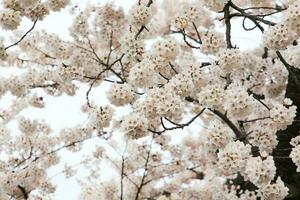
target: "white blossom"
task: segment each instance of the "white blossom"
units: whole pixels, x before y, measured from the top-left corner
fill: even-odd
[[[274,161],[272,156],[269,156],[263,160],[262,159],[261,157],[253,157],[248,159],[246,164],[245,173],[247,178],[258,187],[268,184],[272,181],[276,173],[276,169]]]
[[[142,115],[138,113],[132,113],[130,114],[124,118],[121,124],[121,128],[125,133],[127,137],[134,139],[138,139],[146,135],[148,126],[148,120]]]
[[[262,193],[261,197],[266,200],[268,199],[281,200],[285,198],[288,194],[289,189],[286,187],[280,177],[278,177],[275,183],[270,183],[266,185],[263,186],[260,190],[261,194]]]
[[[251,146],[247,144],[248,145],[244,145],[241,141],[237,141],[235,142],[231,142],[226,145],[224,149],[220,149],[219,153],[218,154],[218,164],[223,173],[227,175],[231,175],[244,170],[246,163],[247,160],[250,156],[251,150]]]
[[[133,90],[133,89],[130,85],[126,84],[115,84],[111,86],[107,93],[107,96],[111,103],[117,106],[122,106],[126,104],[131,103],[135,100],[136,96],[136,95]]]
[[[2,28],[11,30],[16,29],[19,25],[21,21],[21,18],[20,13],[9,9],[10,10],[6,10],[0,11],[0,24],[2,27]]]

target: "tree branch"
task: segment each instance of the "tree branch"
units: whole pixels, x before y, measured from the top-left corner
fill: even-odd
[[[16,186],[20,189],[23,195],[24,199],[26,199],[27,200],[29,197],[27,192],[23,186],[20,185]]]
[[[6,47],[5,46],[5,50],[6,50],[12,47],[17,46],[24,38],[25,40],[25,38],[35,27],[38,20],[38,18],[36,18],[36,19],[33,24],[33,25],[20,39],[16,42]]]
[[[144,170],[143,174],[142,179],[138,188],[137,189],[136,195],[135,196],[135,200],[138,200],[139,196],[144,185],[145,179],[147,175],[149,161],[150,159],[150,155],[152,147],[153,138],[152,138],[149,149],[147,153],[146,161],[145,162],[144,166]]]
[[[289,74],[296,85],[297,87],[295,88],[299,91],[297,92],[300,92],[300,82],[298,78],[294,72],[293,69],[294,67],[292,66],[285,60],[280,52],[281,51],[276,51],[276,53],[281,62],[283,63],[287,70],[288,70]]]
[[[149,131],[156,134],[160,135],[165,132],[168,131],[174,130],[177,129],[182,129],[187,126],[188,126],[200,116],[205,110],[205,108],[203,108],[200,112],[187,122],[183,124],[176,123],[170,120],[171,119],[164,118],[168,121],[174,125],[176,126],[172,127],[169,128],[165,126],[162,117],[161,119],[161,123],[164,129],[161,131],[157,131],[149,129],[147,130]]]
[[[224,121],[232,130],[235,134],[237,139],[244,138],[245,134],[240,131],[233,123],[226,115],[217,110],[209,109],[210,110]]]
[[[226,29],[226,38],[227,48],[233,48],[231,40],[231,25],[230,18],[231,20],[230,15],[230,0],[225,6],[223,10],[224,14],[225,23]]]

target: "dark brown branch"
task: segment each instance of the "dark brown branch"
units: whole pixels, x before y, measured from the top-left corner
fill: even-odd
[[[212,63],[206,62],[202,62],[200,68],[201,68],[212,65]]]
[[[238,11],[242,14],[243,14],[245,18],[244,19],[248,18],[249,19],[255,24],[255,27],[258,27],[263,33],[264,29],[257,21],[259,21],[260,20],[257,15],[251,15],[247,13],[242,9],[240,8],[230,1],[229,4],[231,7]],[[245,28],[244,24],[243,22],[243,27]],[[247,30],[246,28],[245,30]]]
[[[102,80],[104,81],[112,83],[123,84],[124,84],[124,82],[118,81],[113,80],[105,78],[105,79]],[[90,77],[89,79],[91,79]]]
[[[289,74],[297,87],[295,88],[299,91],[297,92],[300,92],[300,82],[298,78],[294,72],[293,69],[294,67],[292,66],[288,63],[287,62],[283,57],[281,53],[278,51],[276,51],[276,53],[278,57],[283,64],[286,68],[288,70]]]
[[[32,158],[33,154],[33,147],[31,147],[30,150],[30,152],[28,156],[27,157],[27,158],[22,157],[24,158],[14,166],[14,168],[18,168],[20,166],[28,160]]]
[[[49,58],[54,60],[57,59],[56,57],[52,56],[47,53],[46,53],[42,50],[36,47],[32,48],[42,54],[45,58]]]
[[[245,12],[246,9],[241,8],[236,5],[231,1],[229,3],[231,7],[235,9],[237,11],[243,16],[250,19],[257,27],[259,27],[262,32],[263,32],[263,27],[259,25],[258,21],[264,23],[264,24],[273,26],[277,24],[268,20],[266,20],[263,18],[280,12],[284,11],[282,10],[278,10],[274,12],[263,14],[254,14]],[[233,15],[235,15],[234,13]],[[236,16],[238,16],[237,14]]]
[[[210,109],[210,110],[224,121],[232,130],[235,134],[237,139],[242,138],[244,138],[245,134],[240,131],[233,123],[226,115],[217,110]]]
[[[142,179],[138,188],[137,189],[136,195],[135,196],[135,200],[138,200],[140,194],[144,185],[145,185],[145,179],[147,175],[149,160],[150,162],[150,155],[152,147],[152,145],[153,137],[152,139],[148,152],[147,150],[147,155],[144,166],[144,170],[143,174]]]
[[[20,162],[22,163],[22,164],[29,160],[30,158],[34,158],[33,159],[31,162],[31,163],[35,162],[44,156],[50,155],[58,152],[63,149],[65,149],[69,147],[74,146],[77,144],[84,142],[95,137],[99,137],[99,135],[95,136],[92,136],[77,140],[61,146],[55,149],[54,149],[51,151],[44,153],[41,154],[35,157],[29,156],[31,157],[26,158]],[[26,166],[21,169],[26,169],[29,165]],[[106,133],[105,131],[102,135],[106,134]],[[20,164],[19,166],[21,166]]]
[[[51,154],[55,153],[61,150],[69,147],[74,146],[77,144],[84,142],[90,139],[94,138],[94,136],[89,136],[91,137],[88,137],[74,141],[62,146],[51,151],[47,153],[48,155]]]
[[[225,79],[226,83],[225,87],[224,85],[224,90],[226,90],[233,81],[232,80],[230,76],[232,75],[229,73],[227,73],[225,77],[221,76],[220,77],[224,79]]]
[[[225,6],[223,10],[224,14],[225,23],[226,29],[226,38],[227,48],[233,48],[233,46],[231,40],[231,25],[230,18],[231,20],[230,15],[230,0]]]
[[[250,19],[251,17],[254,20],[259,21],[267,25],[272,26],[276,25],[276,23],[268,20],[264,19],[263,18],[256,15],[249,15],[245,16],[245,14],[239,13],[233,13],[229,15],[230,18],[237,17],[246,17]]]
[[[10,48],[18,45],[21,41],[25,39],[28,34],[34,29],[38,20],[38,19],[37,17],[35,21],[34,21],[33,25],[20,39],[16,42],[6,47],[5,46],[5,50],[9,49]]]
[[[265,107],[267,110],[270,110],[270,107],[265,103],[262,101],[266,98],[265,97],[264,95],[260,95],[255,93],[251,91],[251,88],[247,90],[248,94],[251,95],[252,95],[252,97]]]
[[[123,182],[125,174],[125,173],[124,169],[125,171],[125,159],[124,155],[126,151],[127,147],[127,143],[126,142],[126,146],[124,151],[122,155],[121,171],[121,178],[120,185],[121,189],[120,187],[121,192],[120,196],[120,200],[123,200],[124,183],[123,184],[124,180]]]
[[[274,7],[260,6],[262,7],[252,7],[242,8],[244,11],[249,10],[257,10],[257,9],[272,10],[283,11],[287,9],[286,7],[282,7],[278,6]]]
[[[112,43],[113,41],[113,31],[111,31],[111,33],[109,43],[109,52],[107,56],[106,66],[110,65],[109,64],[111,55],[113,51]]]
[[[91,49],[93,54],[95,55],[96,59],[99,63],[100,64],[106,66],[107,66],[106,62],[105,64],[104,61],[102,61],[96,52],[94,48],[91,43],[90,39],[88,37],[87,40],[88,38],[88,43]]]
[[[138,31],[135,36],[135,40],[137,40],[140,34],[145,30],[149,31],[149,29],[144,25],[142,26],[141,27]]]
[[[172,30],[171,29],[171,33],[174,34],[181,34],[185,36],[187,38],[197,43],[199,43],[199,41],[195,38],[189,35],[184,32],[183,31],[183,30],[178,31]]]
[[[257,118],[249,120],[240,121],[242,124],[254,122],[263,120],[268,119],[270,119],[270,117],[259,117],[261,118]]]
[[[52,87],[53,88],[57,88],[59,84],[57,83],[51,83],[51,84],[37,85],[32,85],[29,87],[33,89],[36,88],[47,88]]]
[[[76,44],[70,43],[72,45],[82,49],[88,52],[93,54],[94,55],[96,59],[93,59],[101,65],[103,65],[107,67],[110,64],[106,64],[103,60],[102,61],[96,52],[95,48],[92,46],[91,42],[88,37],[87,39],[89,44],[90,50],[84,47],[80,46]],[[120,76],[120,74],[116,73],[116,71],[112,69],[109,70],[114,74],[120,79],[122,83],[126,82],[126,80],[123,72],[124,68],[122,61],[123,58],[125,54],[124,53],[119,57],[121,58],[117,59],[111,64],[112,66],[119,62],[122,68],[123,77]],[[97,77],[83,76],[85,78],[90,79],[94,79]],[[113,50],[111,47],[109,52],[112,52],[119,47],[114,48]],[[110,41],[110,46],[112,46],[112,44]],[[109,56],[108,58],[110,59]],[[112,53],[108,53],[110,54]],[[108,61],[107,63],[109,63]],[[119,82],[118,80],[117,82]]]
[[[38,61],[25,59],[19,57],[15,58],[22,63],[26,62],[35,64],[40,65],[45,65],[43,66],[48,65],[52,67],[57,67],[58,65],[59,64],[51,63],[46,63],[48,62],[43,63]]]
[[[153,2],[153,0],[149,0],[148,4],[145,6],[150,7]]]
[[[246,22],[247,17],[244,17],[243,20],[242,25],[244,29],[244,30],[249,31],[251,31],[258,27],[259,27],[262,32],[264,31],[263,27],[262,26],[258,26],[259,24],[258,22],[257,25],[252,26],[254,27],[247,28],[245,24]]]
[[[168,78],[165,76],[160,72],[159,71],[159,75],[168,82],[169,82],[169,78]]]
[[[104,69],[100,72],[98,74],[94,79],[86,93],[86,96],[87,104],[90,108],[91,106],[89,99],[89,95],[94,85],[97,81],[97,80],[101,80],[100,78],[102,74],[106,72],[106,71],[110,71],[118,77],[123,83],[127,81],[123,78],[112,68],[116,63],[121,62],[125,54],[122,54],[120,58],[116,59],[112,64],[109,64],[111,55],[114,49],[112,47],[112,41],[113,33],[111,33],[110,44],[109,50],[106,62],[102,61],[96,52],[88,37],[87,39],[89,44],[89,45],[95,57],[99,64],[105,66],[105,69]]]
[[[124,173],[124,178],[127,178],[137,189],[138,187],[138,186],[129,176],[125,171]],[[116,168],[119,168],[119,165],[118,165],[111,159],[107,156],[104,157],[111,162]]]
[[[78,44],[67,41],[61,41],[65,43],[73,46],[86,51],[90,53],[93,53],[93,51],[85,47],[78,45]]]
[[[200,172],[194,169],[197,167],[195,167],[187,169],[195,173],[196,175],[196,179],[203,180],[204,178],[204,173],[202,172]]]
[[[263,32],[264,32],[264,27],[259,23],[262,23],[266,25],[272,26],[276,25],[276,23],[269,20],[266,20],[265,17],[267,17],[283,11],[287,9],[286,8],[278,7],[274,8],[268,7],[259,7],[241,8],[239,7],[231,1],[228,1],[227,5],[225,6],[223,11],[224,13],[225,24],[227,24],[227,28],[230,23],[230,19],[234,17],[244,17],[242,25],[245,30],[248,31],[258,28]],[[258,9],[262,9],[260,8],[271,9],[275,10],[276,11],[262,14],[254,14],[250,12],[246,12],[247,10]],[[250,28],[246,28],[245,23],[246,19],[247,19],[251,20],[254,24],[254,26]],[[229,7],[230,7],[237,11],[237,13],[230,13]],[[228,4],[228,8],[226,7]],[[227,13],[224,12],[227,11]]]
[[[182,30],[181,34],[182,32],[184,42],[191,48],[198,49],[200,49],[200,47],[195,46],[190,43],[187,39],[187,33],[186,35],[185,30]],[[196,40],[196,42],[200,43],[199,42],[199,41]]]
[[[169,63],[169,64],[172,70],[177,74],[178,74],[177,70],[176,70],[174,65],[170,62]]]
[[[202,42],[200,34],[195,23],[194,22],[192,23],[197,35],[199,44],[202,44]]]
[[[20,185],[16,186],[20,189],[24,198],[24,199],[28,199],[29,197],[27,192],[23,186]]]
[[[165,126],[163,122],[163,118],[161,118],[161,123],[164,129],[161,131],[157,131],[149,129],[147,130],[149,131],[156,134],[160,135],[165,132],[168,131],[174,130],[177,129],[182,129],[187,126],[188,126],[198,118],[205,110],[205,108],[203,108],[200,112],[187,122],[182,124],[177,123],[173,122],[170,119],[164,118],[168,121],[174,125],[176,126],[174,126],[169,128]]]
[[[86,95],[87,105],[90,107],[92,107],[90,103],[89,96],[90,93],[94,85],[97,81],[98,80],[100,79],[101,75],[107,71],[107,68],[105,69],[99,73],[98,74],[90,85],[90,86],[87,92],[86,91]]]
[[[118,62],[123,58],[124,54],[123,55],[109,66],[105,68],[105,69],[98,73],[99,74],[95,77],[91,77],[85,76],[83,77],[86,78],[93,79],[93,82],[91,83],[89,88],[87,92],[86,91],[86,96],[87,104],[90,108],[91,106],[89,99],[89,95],[95,83],[99,80],[101,80],[100,78],[102,74],[106,72],[107,71],[112,71],[117,77],[121,79],[122,80],[117,82],[119,83],[123,83],[127,81],[123,78],[113,69],[111,68],[115,65],[114,64]]]
[[[144,30],[145,26],[141,26],[141,27],[138,31],[135,36],[135,40],[137,40],[139,36],[142,32]]]

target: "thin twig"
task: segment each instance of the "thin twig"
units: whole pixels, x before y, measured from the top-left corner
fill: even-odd
[[[149,150],[147,151],[147,155],[144,166],[144,170],[143,174],[139,187],[138,186],[136,194],[135,196],[135,200],[138,200],[140,194],[145,183],[144,184],[148,171],[148,165],[150,160],[150,156],[152,148],[153,139],[154,135],[151,140],[150,147],[149,145]]]
[[[202,44],[202,42],[200,34],[195,23],[194,22],[192,23],[197,35],[199,42],[198,40],[199,44]]]
[[[195,49],[199,49],[201,48],[193,45],[189,42],[188,43],[187,37],[187,33],[186,35],[185,30],[181,30],[183,31],[181,32],[183,36],[184,42],[190,47]],[[198,43],[200,42],[198,41],[197,41]]]
[[[36,18],[36,19],[33,24],[33,25],[20,39],[16,42],[4,48],[6,50],[12,47],[17,46],[24,38],[25,40],[25,38],[35,27],[38,20],[38,18]]]
[[[187,122],[182,124],[177,123],[173,122],[170,119],[164,118],[174,125],[176,126],[174,126],[169,128],[164,125],[162,117],[161,120],[161,125],[162,125],[164,129],[161,131],[157,131],[149,129],[147,130],[149,131],[156,134],[160,135],[165,132],[168,131],[174,130],[177,129],[182,129],[187,126],[188,126],[198,118],[205,110],[205,109],[204,107],[201,111]]]

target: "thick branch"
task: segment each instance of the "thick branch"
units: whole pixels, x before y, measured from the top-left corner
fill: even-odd
[[[288,71],[292,79],[296,85],[297,87],[295,88],[299,91],[297,92],[300,92],[300,82],[298,78],[294,72],[293,69],[294,67],[292,66],[288,63],[287,62],[283,57],[281,53],[278,51],[276,51],[276,53],[281,62],[282,62]]]
[[[20,185],[16,186],[20,189],[23,195],[24,200],[25,199],[28,199],[29,197],[26,190],[25,189],[25,188]]]
[[[240,139],[245,137],[245,134],[240,131],[233,123],[226,115],[217,110],[214,110],[210,109],[210,110],[224,121],[232,130],[235,134],[237,139],[239,140]]]
[[[230,0],[225,6],[223,12],[224,12],[224,16],[226,29],[226,38],[227,48],[233,48],[231,40],[231,29],[230,14]]]

